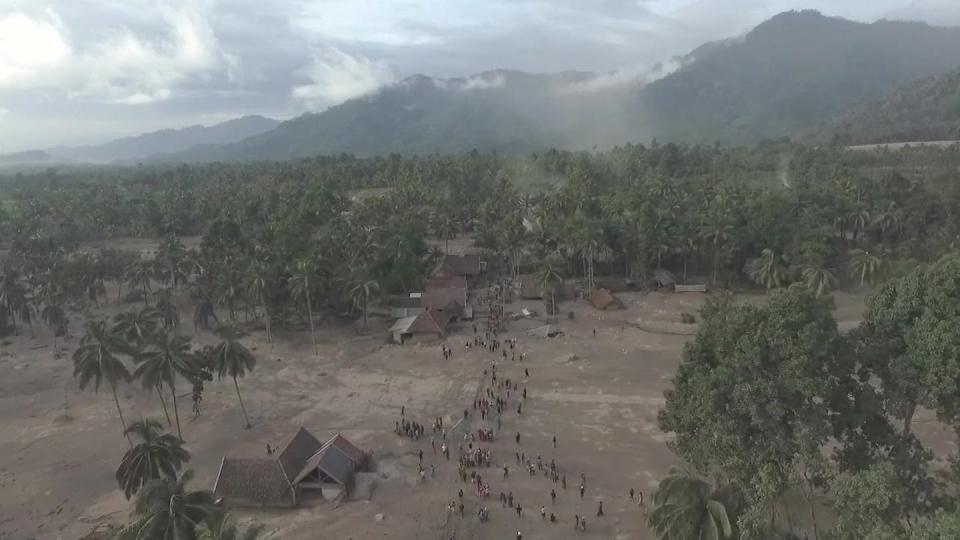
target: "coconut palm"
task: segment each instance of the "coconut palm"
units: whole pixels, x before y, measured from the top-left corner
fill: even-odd
[[[544,260],[542,265],[535,275],[538,285],[544,290],[550,290],[551,306],[554,317],[559,311],[556,300],[556,288],[562,283],[564,278],[562,269],[555,259],[549,257]]]
[[[809,264],[802,268],[801,276],[806,287],[813,292],[819,297],[828,293],[836,286],[837,280],[833,273],[829,269],[817,264]]]
[[[159,310],[146,305],[142,310],[125,312],[114,316],[112,330],[124,354],[129,355],[135,364],[139,364],[143,354],[149,342],[153,339],[161,324],[163,316]],[[163,394],[162,382],[155,389],[163,409],[168,425],[172,424]]]
[[[685,470],[673,466],[668,477],[661,482],[654,497],[654,507],[647,521],[661,540],[720,540],[732,537],[733,530],[726,506],[707,482],[692,476]]]
[[[158,277],[166,283],[172,283],[174,290],[187,281],[191,264],[189,254],[182,243],[176,236],[172,234],[163,239],[158,248],[156,260],[156,272]]]
[[[21,322],[25,322],[30,325],[31,335],[33,335],[32,318],[33,308],[30,302],[28,290],[18,270],[8,264],[3,269],[3,273],[0,277],[0,306],[13,325],[13,318],[19,318]]]
[[[150,481],[140,490],[132,516],[134,520],[122,528],[117,536],[117,540],[197,540],[202,525],[215,525],[221,518],[223,511],[215,502],[213,493],[209,491],[187,491],[186,485],[193,477],[192,471],[187,470],[179,479],[163,478]]]
[[[58,299],[51,299],[43,308],[40,314],[42,319],[52,332],[55,357],[59,358],[60,352],[57,340],[58,336],[66,335],[69,319],[63,306],[60,304]]]
[[[155,338],[144,350],[141,356],[141,361],[134,373],[134,377],[140,380],[142,385],[146,389],[152,389],[162,384],[168,387],[172,396],[178,435],[183,440],[179,416],[176,392],[176,380],[178,375],[190,380],[194,377],[195,369],[191,361],[190,338],[176,334],[173,330],[166,330],[157,334]]]
[[[765,287],[768,291],[773,288],[781,287],[785,283],[787,275],[787,267],[783,262],[783,258],[774,253],[772,249],[763,249],[760,257],[754,259],[748,264],[747,271],[750,278],[756,283]]]
[[[363,327],[365,331],[368,326],[368,307],[370,296],[380,291],[380,286],[378,282],[372,279],[366,280],[360,279],[350,288],[349,293],[354,306],[362,310],[363,318]]]
[[[315,355],[319,355],[319,348],[315,334],[315,328],[311,297],[313,293],[312,283],[313,284],[316,267],[314,261],[308,258],[304,258],[297,262],[295,268],[294,273],[290,279],[290,291],[295,301],[305,303],[307,310],[311,338],[314,348]]]
[[[855,249],[850,252],[849,269],[851,278],[858,279],[862,288],[866,281],[872,283],[877,277],[882,267],[882,259],[876,254],[866,250],[860,249]]]
[[[79,378],[80,389],[84,389],[93,380],[95,392],[99,389],[101,382],[105,381],[109,384],[123,429],[124,434],[132,446],[118,398],[117,393],[117,385],[121,382],[127,382],[132,378],[124,363],[113,354],[116,349],[112,334],[108,331],[106,322],[101,320],[87,322],[86,331],[78,349],[73,353],[74,376]]]
[[[256,359],[252,353],[242,344],[238,340],[244,335],[237,327],[226,325],[217,330],[217,334],[221,340],[212,350],[211,355],[212,364],[221,380],[225,375],[233,379],[237,396],[245,419],[245,427],[249,429],[251,425],[239,390],[238,379],[243,377],[255,367]]]
[[[247,286],[249,296],[260,304],[264,311],[267,341],[272,344],[272,321],[269,306],[267,302],[267,293],[270,289],[270,284],[272,283],[270,267],[263,260],[255,260],[249,265],[247,273]]]
[[[139,289],[142,293],[144,304],[149,305],[149,295],[151,288],[151,283],[155,276],[156,272],[154,261],[143,259],[138,259],[133,261],[127,269],[125,279],[129,287],[134,290]]]
[[[159,479],[163,477],[175,479],[182,465],[190,460],[190,454],[182,446],[182,442],[171,434],[163,433],[161,424],[154,419],[141,419],[131,424],[127,429],[127,434],[135,436],[140,441],[126,452],[116,472],[116,478],[120,487],[128,499],[149,481]]]

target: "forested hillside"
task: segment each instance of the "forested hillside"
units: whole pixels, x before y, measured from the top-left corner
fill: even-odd
[[[871,144],[891,142],[960,140],[960,70],[955,70],[941,75],[927,78],[898,89],[879,100],[872,102],[805,134],[805,138],[819,142],[835,142],[839,144]]]

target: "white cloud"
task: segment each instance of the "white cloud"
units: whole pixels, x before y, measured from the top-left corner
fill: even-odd
[[[5,116],[9,114],[10,111],[8,109],[0,107],[0,119],[4,118]]]
[[[388,66],[383,62],[370,59],[362,55],[352,55],[335,48],[329,48],[314,51],[312,62],[299,72],[310,82],[297,86],[292,90],[292,96],[310,109],[321,109],[336,105],[353,98],[369,94],[394,81],[394,75]]]
[[[170,99],[178,85],[195,76],[204,76],[217,71],[229,72],[237,62],[222,50],[204,13],[197,9],[160,7],[158,15],[165,23],[163,36],[148,40],[125,28],[115,29],[103,39],[79,46],[73,46],[53,9],[49,7],[42,16],[31,17],[22,12],[14,12],[0,19],[0,88],[24,88],[61,90],[69,97],[125,104],[145,104]]]
[[[486,74],[469,77],[459,88],[463,90],[479,90],[500,88],[505,85],[505,79],[502,73],[495,73],[491,74]]]
[[[16,88],[31,87],[50,70],[62,69],[71,54],[70,48],[61,32],[59,22],[54,13],[48,10],[43,18],[33,19],[20,12],[14,12],[0,16],[0,87]]]
[[[666,63],[657,63],[652,66],[646,65],[640,65],[623,67],[605,74],[600,74],[585,80],[570,84],[560,90],[565,93],[588,93],[613,88],[648,84],[668,75],[679,68],[679,64],[673,61]]]

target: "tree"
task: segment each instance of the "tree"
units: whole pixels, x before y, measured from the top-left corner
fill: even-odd
[[[851,278],[858,279],[861,287],[867,282],[873,284],[879,274],[882,267],[882,259],[877,255],[866,250],[860,249],[855,249],[850,252],[849,267]]]
[[[782,257],[777,255],[770,249],[763,249],[760,257],[752,260],[748,265],[747,272],[749,276],[753,281],[769,290],[783,286],[787,278],[787,271],[786,267],[783,263]]]
[[[756,531],[774,515],[786,488],[797,481],[798,471],[818,470],[821,447],[833,436],[844,444],[848,427],[841,420],[852,415],[850,397],[858,389],[853,362],[842,354],[843,342],[827,307],[806,290],[794,288],[771,292],[764,306],[738,305],[715,306],[709,317],[703,317],[696,339],[689,344],[658,418],[661,430],[676,434],[670,447],[702,473],[722,475],[726,483],[737,487],[749,503],[740,520],[741,530]]]
[[[168,387],[173,398],[173,405],[177,427],[178,437],[183,441],[178,409],[176,391],[176,380],[178,375],[192,380],[195,369],[191,362],[190,345],[190,338],[176,334],[173,330],[166,330],[157,334],[154,340],[147,346],[142,355],[140,363],[133,375],[140,380],[144,388],[151,389],[163,384]]]
[[[261,260],[255,260],[249,265],[247,274],[248,290],[251,298],[259,302],[264,311],[267,341],[272,344],[272,322],[270,310],[267,300],[267,294],[271,289],[272,282],[270,269],[266,263]]]
[[[216,505],[213,493],[209,491],[187,491],[186,485],[193,477],[192,471],[187,470],[177,479],[163,477],[149,482],[140,490],[132,515],[133,521],[122,528],[117,535],[117,540],[197,540],[202,525],[215,526],[220,521],[223,510]]]
[[[159,310],[153,307],[146,306],[141,309],[121,313],[114,316],[111,332],[113,333],[122,352],[131,357],[135,365],[139,364],[148,345],[154,338],[161,325],[163,316]],[[163,394],[162,380],[155,388],[167,421],[168,426],[172,424]]]
[[[174,290],[178,289],[181,284],[187,281],[189,272],[190,262],[189,254],[183,244],[174,234],[169,234],[162,240],[158,248],[156,258],[156,276],[164,282],[172,284]]]
[[[116,478],[127,499],[131,498],[140,488],[151,481],[165,477],[175,479],[182,465],[190,460],[190,454],[184,449],[180,440],[170,434],[162,433],[161,424],[153,419],[141,419],[131,424],[127,429],[127,435],[133,435],[141,441],[126,452],[116,472]]]
[[[124,434],[132,447],[130,438],[117,395],[117,383],[130,381],[131,377],[125,365],[114,354],[115,346],[104,320],[89,321],[86,326],[86,332],[80,343],[79,347],[73,352],[74,376],[79,378],[80,389],[85,389],[92,379],[94,383],[94,391],[98,390],[102,381],[106,381],[109,385],[113,396]]]
[[[312,287],[313,277],[316,270],[314,261],[308,258],[300,259],[296,264],[295,272],[290,279],[290,288],[291,294],[296,301],[305,303],[307,310],[311,338],[314,348],[315,355],[319,355],[319,346],[316,338],[315,331],[314,318],[311,298],[314,292]]]
[[[363,327],[365,331],[368,326],[368,304],[371,295],[380,291],[380,285],[376,280],[368,279],[359,279],[354,284],[349,291],[354,306],[362,309],[363,319]]]
[[[243,377],[254,369],[256,362],[254,355],[242,344],[238,340],[244,335],[234,326],[222,326],[216,334],[222,339],[212,350],[211,359],[220,379],[227,375],[233,379],[237,396],[245,419],[245,428],[249,429],[251,425],[239,390],[238,379]]]
[[[151,283],[155,276],[156,272],[154,261],[145,259],[138,259],[133,261],[126,271],[126,281],[129,287],[135,290],[139,289],[142,295],[144,304],[149,306],[149,294],[151,290]]]
[[[875,534],[881,526],[887,528],[895,525],[904,513],[896,472],[890,463],[880,463],[867,469],[838,476],[831,482],[832,506],[837,516],[833,532],[838,539],[858,540],[864,538],[876,538]]]
[[[69,319],[65,310],[61,304],[55,300],[51,300],[49,303],[45,304],[40,314],[42,319],[50,329],[53,335],[54,353],[57,358],[59,358],[60,352],[57,340],[58,336],[66,335]]]
[[[726,506],[719,492],[714,491],[708,483],[691,475],[688,471],[672,466],[669,476],[660,482],[654,497],[654,507],[647,520],[660,540],[685,540],[689,539],[708,540],[721,540],[733,537],[733,526]]]
[[[810,264],[805,266],[802,270],[801,276],[806,287],[818,297],[826,295],[836,286],[837,282],[836,278],[830,269],[824,267],[818,264]]]
[[[549,291],[551,302],[549,312],[555,316],[559,311],[556,299],[556,289],[563,281],[563,270],[554,257],[547,257],[543,262],[535,276],[538,284],[545,292]]]

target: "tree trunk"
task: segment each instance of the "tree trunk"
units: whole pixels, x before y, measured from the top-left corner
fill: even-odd
[[[111,384],[112,391],[118,413],[123,429],[123,433],[127,440],[131,448],[133,448],[133,445],[128,433],[127,432],[127,428],[122,412],[119,402],[118,398],[115,384]]]
[[[234,375],[233,379],[235,384],[235,388],[237,395],[244,417],[246,423],[245,426],[246,429],[250,429],[252,427],[243,403],[239,389],[237,378]]]
[[[311,335],[311,338],[314,350],[316,356],[319,356],[319,351],[315,335],[315,328],[310,297],[310,292],[308,287],[307,292],[306,300],[308,312],[308,318]]]
[[[179,440],[182,442],[183,440],[180,422],[178,408],[176,393],[175,388],[173,384],[171,384],[171,393],[173,397],[173,405]]]
[[[260,295],[261,305],[262,303],[265,315],[266,335],[268,343],[270,343],[272,348],[272,338],[271,319],[269,311],[265,299],[265,295],[261,289]]]
[[[163,385],[157,384],[156,389],[157,393],[162,405],[163,411],[164,411],[166,420],[168,424],[168,427],[172,427],[172,423],[169,414],[164,398],[162,394],[161,387]]]
[[[366,332],[368,325],[367,302],[368,302],[366,293],[363,297],[363,327]]]
[[[916,409],[916,404],[911,403],[908,407],[904,417],[904,421],[903,434],[908,436],[911,432],[912,419],[915,413]]]
[[[683,281],[685,285],[687,282],[687,267],[688,255],[686,251],[687,250],[684,250],[683,259]]]

